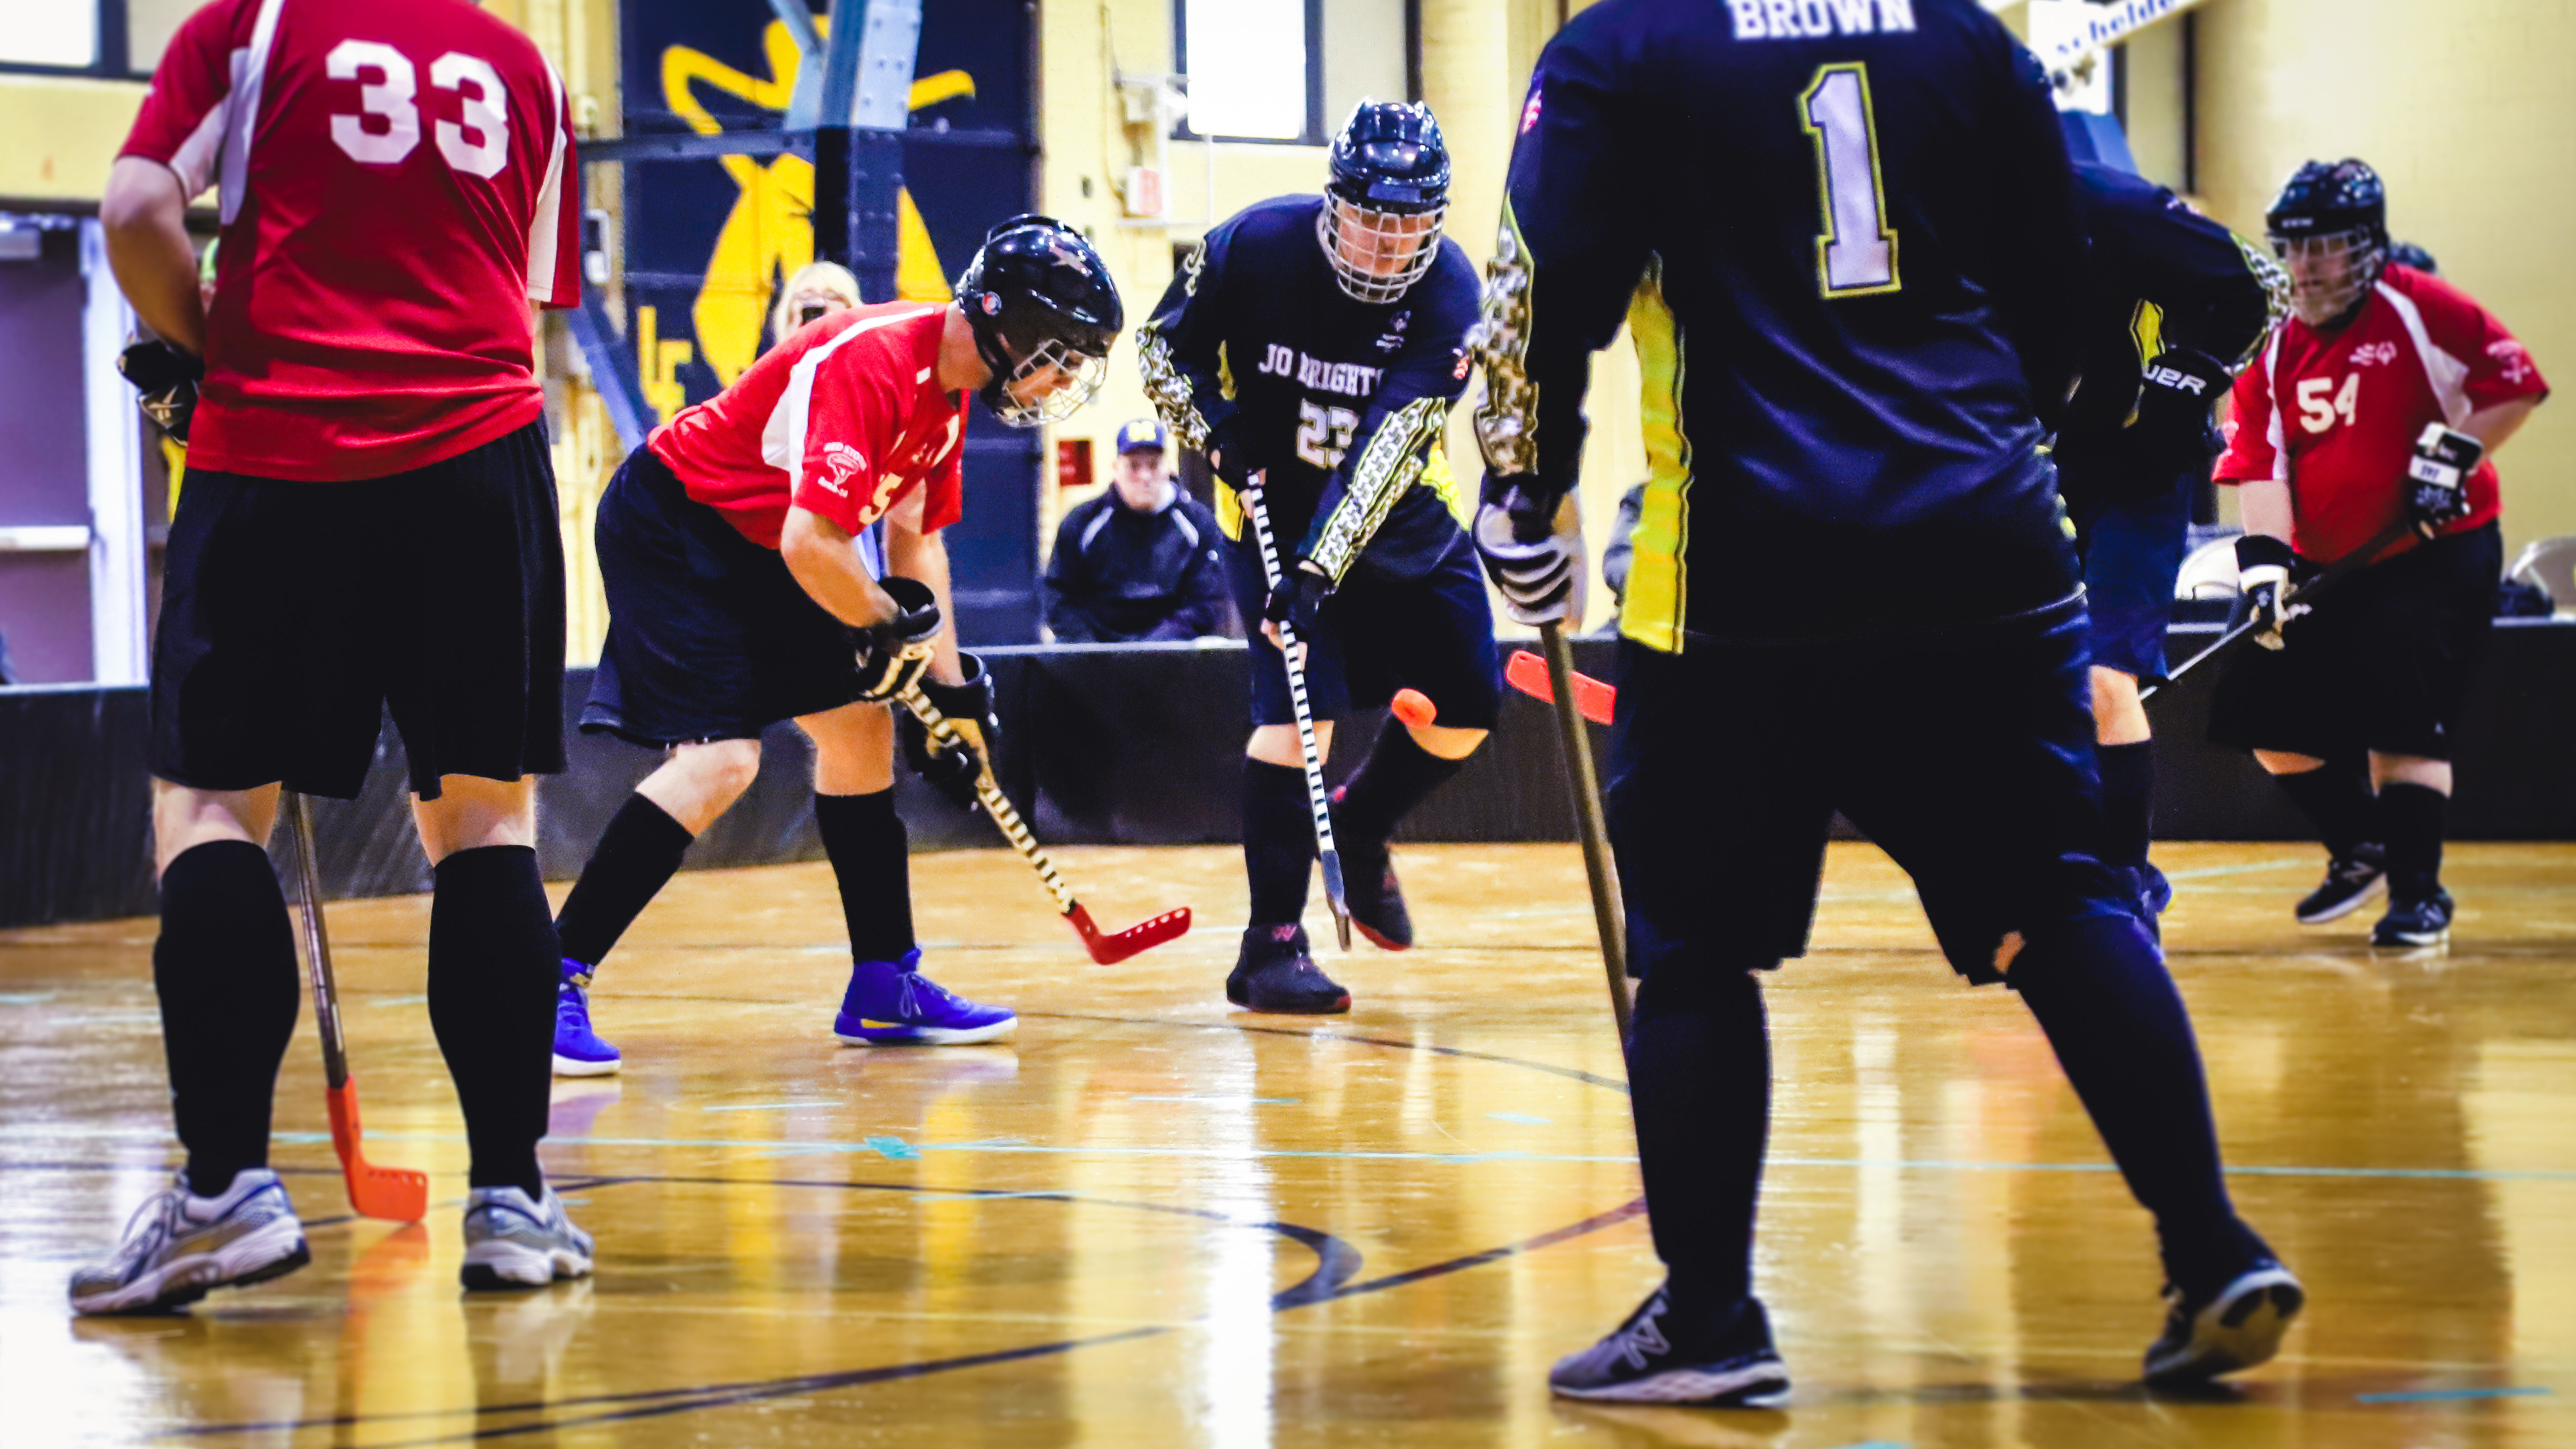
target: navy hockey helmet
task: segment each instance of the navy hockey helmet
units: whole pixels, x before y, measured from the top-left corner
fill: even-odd
[[[979,394],[1000,421],[1017,428],[1064,421],[1095,395],[1106,378],[1108,354],[1123,324],[1123,306],[1106,265],[1084,237],[1066,224],[1045,216],[1021,214],[993,227],[953,289],[992,377]]]
[[[1319,213],[1318,236],[1343,291],[1364,303],[1387,304],[1396,301],[1429,269],[1436,257],[1451,177],[1449,156],[1437,122],[1427,105],[1363,100],[1333,141],[1324,205]]]
[[[2395,241],[2389,244],[2387,261],[2393,265],[2401,265],[2426,275],[2438,275],[2438,260],[2424,247],[2413,242]]]
[[[2289,264],[2294,283],[2293,306],[2300,319],[2312,326],[2327,326],[2351,312],[2377,282],[2387,260],[2386,193],[2380,177],[2364,162],[2349,158],[2339,162],[2306,161],[2292,174],[2266,214],[2267,230],[2277,253]]]

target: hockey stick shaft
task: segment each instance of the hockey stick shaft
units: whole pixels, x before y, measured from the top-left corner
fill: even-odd
[[[1578,676],[1572,668],[1570,646],[1557,622],[1540,624],[1560,742],[1567,765],[1569,781],[1614,1016],[1620,1041],[1627,1042],[1632,1018],[1632,1000],[1627,970],[1623,899],[1610,844],[1591,744],[1578,703]]]
[[[2317,578],[2295,589],[2292,598],[2312,600],[2369,565],[2387,548],[2415,530],[2411,520],[2401,515],[2364,544],[2324,570]],[[2139,690],[2141,703],[2175,684],[2185,676],[2252,635],[2275,634],[2275,626],[2259,614],[2226,631],[2220,638],[2171,671],[2162,682]]]
[[[1351,925],[1343,871],[1336,844],[1302,658],[1294,628],[1285,620],[1277,622],[1278,640],[1298,734],[1312,820],[1327,899],[1341,950],[1350,950]],[[1264,499],[1266,475],[1257,473],[1240,497],[1252,522],[1268,586],[1275,591],[1284,580],[1284,571],[1268,518]]]

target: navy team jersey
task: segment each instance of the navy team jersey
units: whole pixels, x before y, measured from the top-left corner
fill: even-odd
[[[2090,283],[2083,300],[2080,326],[2082,382],[2068,409],[2055,451],[2071,486],[2079,486],[2091,463],[2119,447],[2119,435],[2135,418],[2144,364],[2174,346],[2194,348],[2237,370],[2244,366],[2288,308],[2290,279],[2267,251],[2192,209],[2167,188],[2113,168],[2082,162],[2074,166],[2080,214],[2088,237]]]
[[[2040,441],[2069,385],[2083,256],[2065,142],[2039,65],[1976,0],[1606,0],[1572,19],[1544,50],[1522,111],[1487,308],[1488,394],[1476,420],[1489,471],[1574,483],[1586,427],[1581,408],[1590,355],[1629,321],[1644,376],[1643,427],[1650,468],[1621,618],[1622,633],[1653,649],[1680,651],[1688,638],[1793,639],[1897,630],[2016,613],[2073,592],[2075,567]]]
[[[1438,441],[1469,372],[1466,335],[1477,319],[1479,283],[1461,247],[1443,236],[1433,267],[1393,304],[1363,304],[1343,292],[1317,237],[1322,196],[1303,194],[1257,203],[1212,230],[1166,291],[1153,317],[1136,331],[1146,389],[1165,423],[1184,446],[1206,451],[1212,431],[1230,451],[1224,470],[1235,477],[1266,468],[1265,504],[1284,558],[1309,557],[1338,583],[1363,556],[1371,573],[1408,580],[1428,573],[1459,534],[1455,486]],[[1246,539],[1234,491],[1220,482],[1217,517],[1228,538]]]

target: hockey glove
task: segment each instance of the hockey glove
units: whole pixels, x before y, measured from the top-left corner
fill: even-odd
[[[991,678],[978,656],[960,653],[964,682],[952,686],[924,677],[920,686],[922,694],[967,743],[964,750],[942,749],[919,720],[907,710],[898,711],[897,724],[907,765],[954,803],[971,812],[980,806],[974,785],[987,766],[999,729]]]
[[[2445,526],[2467,516],[2472,509],[2465,487],[2466,477],[2478,467],[2485,447],[2479,440],[2438,423],[2429,423],[2419,438],[2408,471],[2408,514],[2418,533],[2428,540],[2438,535]]]
[[[1284,578],[1268,592],[1262,616],[1268,621],[1293,629],[1301,637],[1311,636],[1318,626],[1320,606],[1333,593],[1334,583],[1308,560],[1298,559]]]
[[[1246,409],[1239,407],[1209,429],[1208,452],[1212,470],[1239,490],[1249,485],[1249,480],[1266,466],[1249,438],[1250,430]]]
[[[853,631],[857,648],[856,662],[860,685],[858,699],[870,702],[890,701],[916,686],[925,674],[932,658],[931,642],[941,629],[941,615],[929,586],[912,579],[889,575],[879,583],[896,605],[896,613],[887,620]]]
[[[1574,593],[1578,532],[1557,527],[1565,490],[1548,488],[1536,475],[1487,475],[1475,524],[1474,541],[1514,620],[1530,625],[1566,621]]]
[[[118,357],[118,369],[139,392],[139,404],[147,416],[175,441],[186,444],[205,369],[202,360],[159,338],[132,341]]]
[[[2135,419],[2125,431],[2139,493],[2159,492],[2184,472],[2199,472],[2205,479],[2209,463],[2218,451],[2218,439],[2211,425],[2211,408],[2228,385],[2230,374],[2217,359],[2192,348],[2174,348],[2157,356],[2145,370]]]
[[[2257,626],[2256,644],[2275,651],[2284,646],[2283,631],[2289,621],[2311,612],[2311,605],[2293,601],[2298,588],[2318,572],[2315,567],[2299,557],[2287,542],[2267,535],[2248,534],[2238,538],[2235,548],[2245,618]]]

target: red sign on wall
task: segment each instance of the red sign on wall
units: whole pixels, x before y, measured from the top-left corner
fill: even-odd
[[[1061,488],[1089,487],[1094,481],[1092,439],[1062,439],[1057,441],[1057,481]]]

